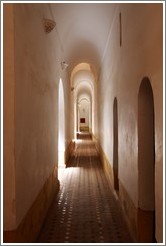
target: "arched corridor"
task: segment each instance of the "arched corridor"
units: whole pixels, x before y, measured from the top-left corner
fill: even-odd
[[[164,243],[164,208],[163,189],[165,182],[163,171],[163,106],[163,49],[165,44],[163,40],[163,12],[164,4],[160,2],[134,2],[129,3],[117,2],[45,2],[41,3],[33,2],[26,3],[16,2],[2,2],[3,32],[3,161],[2,171],[3,191],[2,226],[3,232],[2,243],[9,243],[144,243]]]
[[[93,72],[92,73],[90,64],[86,63],[79,63],[73,70],[71,74],[72,99],[74,103],[74,126],[75,138],[77,134],[77,133],[81,131],[86,131],[91,132],[91,133],[95,131],[97,120],[95,112],[96,112],[96,89],[95,78]]]

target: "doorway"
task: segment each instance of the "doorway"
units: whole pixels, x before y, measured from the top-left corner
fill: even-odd
[[[114,189],[117,191],[119,191],[119,187],[118,170],[118,109],[117,98],[114,99],[113,108],[113,166],[114,182]]]
[[[150,81],[146,76],[142,81],[139,89],[138,100],[138,199],[139,203],[138,216],[138,236],[139,242],[148,243],[155,242],[155,150],[154,127],[154,104],[153,93]]]

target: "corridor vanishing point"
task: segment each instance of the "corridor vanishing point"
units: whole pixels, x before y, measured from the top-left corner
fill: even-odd
[[[2,244],[27,243],[39,244],[78,243],[86,244],[91,243],[104,244],[126,243],[131,244],[136,243],[165,244],[164,225],[163,215],[164,211],[163,189],[164,185],[163,166],[163,50],[164,46],[163,37],[163,15],[165,7],[165,1],[141,2],[52,2],[39,2],[1,1],[2,14],[3,72],[3,193]]]

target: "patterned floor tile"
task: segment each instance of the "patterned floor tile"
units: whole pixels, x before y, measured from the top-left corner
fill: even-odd
[[[94,144],[89,134],[78,134],[78,141],[67,166],[63,172],[60,182],[60,190],[58,196],[56,196],[49,210],[46,220],[38,238],[37,243],[132,243],[132,240],[125,222],[123,216],[120,206],[109,185],[101,165],[99,156]]]

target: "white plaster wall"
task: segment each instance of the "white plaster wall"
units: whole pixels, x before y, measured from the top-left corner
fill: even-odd
[[[70,81],[69,83],[70,78],[68,74],[68,70],[65,71],[59,70],[60,72],[60,76],[62,79],[63,86],[64,92],[64,101],[65,119],[65,149],[67,149],[73,138],[72,124],[73,118],[71,113],[73,105],[72,102],[72,94],[70,86]]]
[[[59,93],[58,91],[58,167],[65,164],[65,145],[65,113],[64,96],[64,92],[62,80],[60,78],[58,89]]]
[[[58,154],[58,85],[61,76],[64,86],[65,104],[69,106],[65,110],[65,118],[67,122],[66,127],[66,147],[70,141],[70,118],[69,87],[68,76],[66,72],[62,71],[60,66],[62,54],[60,52],[60,44],[55,30],[48,34],[44,33],[43,22],[43,18],[52,18],[47,4],[14,4],[14,17],[15,29],[14,35],[15,51],[14,55],[15,67],[15,99],[14,103],[15,113],[14,117],[15,121],[15,158],[16,198],[15,202],[16,210],[16,221],[15,228],[17,227],[32,205],[47,179],[51,174],[57,162]],[[9,224],[8,230],[13,229]],[[8,182],[12,178],[9,175]]]
[[[115,97],[117,97],[118,106],[119,142],[119,179],[127,191],[136,207],[139,205],[138,196],[138,129],[137,115],[138,105],[138,92],[140,84],[144,76],[148,76],[151,82],[154,94],[155,114],[155,148],[156,184],[155,188],[156,198],[156,237],[158,242],[162,241],[162,164],[162,101],[162,86],[163,82],[162,73],[162,4],[118,4],[115,11],[104,58],[101,67],[98,90],[98,95],[99,115],[98,119],[99,123],[101,145],[112,166],[113,163],[113,102]],[[120,48],[119,35],[119,15],[120,11],[122,16],[122,45]]]

